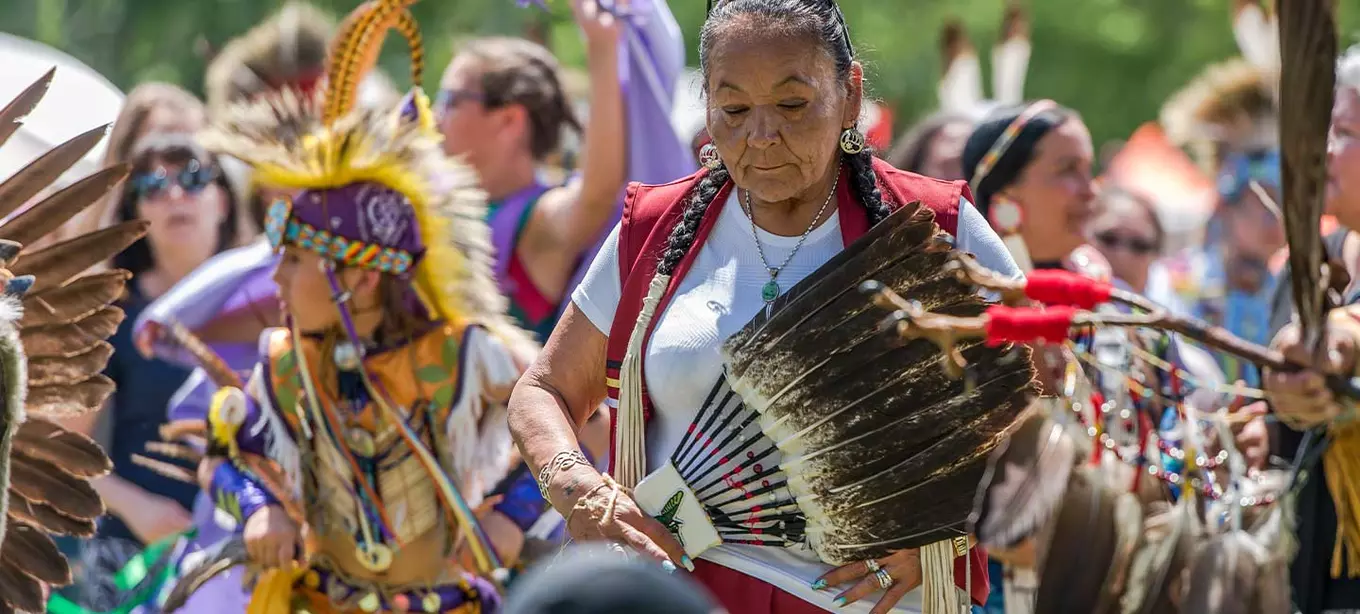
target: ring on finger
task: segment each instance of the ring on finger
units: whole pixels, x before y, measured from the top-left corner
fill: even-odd
[[[867,573],[876,573],[881,570],[881,566],[876,560],[872,559],[867,559],[865,563],[867,569]]]
[[[874,575],[877,580],[880,587],[885,590],[891,588],[895,582],[888,571],[880,568],[874,572]]]

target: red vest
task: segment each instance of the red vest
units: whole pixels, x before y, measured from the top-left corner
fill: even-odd
[[[618,257],[622,294],[609,332],[607,355],[608,397],[616,404],[619,396],[618,379],[630,336],[641,312],[642,303],[670,234],[684,212],[693,188],[708,171],[701,169],[698,173],[664,185],[654,186],[631,184],[627,189],[618,240]],[[895,211],[905,204],[919,201],[934,213],[937,225],[950,234],[956,234],[960,199],[972,197],[965,181],[946,182],[899,170],[878,159],[874,159],[873,166],[885,204]],[[640,357],[645,371],[646,348],[654,329],[718,219],[732,187],[730,181],[719,192],[706,211],[693,244],[678,265],[651,321]],[[839,221],[844,244],[849,245],[869,230],[867,211],[851,191],[849,179],[843,170],[837,190]],[[986,602],[988,591],[986,557],[978,548],[970,553],[973,600],[978,604]],[[965,569],[960,559],[956,564],[956,580],[963,587]],[[651,403],[647,396],[644,376],[643,395],[644,415],[650,417]],[[611,417],[611,432],[617,429],[616,412]]]

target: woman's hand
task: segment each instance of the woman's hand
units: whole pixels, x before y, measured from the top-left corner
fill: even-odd
[[[813,584],[813,589],[820,590],[830,587],[839,587],[853,582],[853,586],[836,596],[835,603],[838,608],[855,602],[883,589],[884,595],[871,610],[871,614],[887,614],[902,597],[922,584],[922,573],[919,549],[906,549],[874,561],[862,561],[841,566],[825,574]]]
[[[614,482],[589,467],[583,467],[579,470],[562,473],[561,485],[553,488],[553,501],[571,502],[562,513],[567,520],[566,528],[574,541],[609,541],[624,546],[661,562],[670,569],[677,564],[693,572],[693,564],[676,538],[662,525],[639,508],[633,498]]]
[[[120,510],[119,517],[142,543],[148,545],[187,530],[192,526],[192,516],[178,502],[172,499],[142,491],[143,496],[138,498],[138,502],[130,509]]]
[[[243,536],[248,554],[255,563],[267,569],[280,568],[294,562],[300,542],[299,535],[299,528],[279,505],[270,505],[252,514],[246,521],[243,531]]]
[[[1270,412],[1266,402],[1259,401],[1244,406],[1232,412],[1239,415],[1232,423],[1235,446],[1244,458],[1248,471],[1260,471],[1266,468],[1270,450],[1270,438],[1265,416]]]
[[[603,7],[602,3],[610,0],[572,0],[571,6],[575,20],[581,26],[588,46],[593,49],[607,50],[616,48],[620,37],[621,25],[618,17],[610,10]],[[627,3],[619,0],[613,0],[611,9],[616,10]]]
[[[1289,372],[1265,370],[1263,381],[1275,412],[1283,422],[1297,429],[1305,429],[1329,422],[1341,413],[1342,409],[1319,372],[1348,376],[1353,373],[1356,363],[1356,341],[1347,330],[1330,326],[1326,337],[1328,348],[1322,365],[1316,365],[1313,370]],[[1280,331],[1272,344],[1289,361],[1303,365],[1311,365],[1315,361],[1300,339],[1297,325],[1292,323]]]

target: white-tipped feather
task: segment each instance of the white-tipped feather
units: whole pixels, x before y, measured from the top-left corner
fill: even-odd
[[[1257,2],[1247,2],[1237,9],[1233,22],[1233,32],[1240,51],[1244,58],[1261,69],[1274,72],[1280,69],[1280,50],[1277,18],[1272,14],[1268,14]]]
[[[997,45],[993,50],[993,96],[997,102],[1008,105],[1021,104],[1024,100],[1024,88],[1031,51],[1031,43],[1026,37],[1014,37]]]
[[[967,113],[981,105],[984,99],[982,73],[979,58],[972,49],[968,49],[952,60],[939,85],[939,99],[941,109],[946,112]]]

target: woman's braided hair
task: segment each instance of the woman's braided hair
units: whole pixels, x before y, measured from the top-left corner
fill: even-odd
[[[804,36],[817,39],[834,59],[838,76],[843,80],[848,79],[855,58],[842,13],[834,0],[727,0],[716,3],[701,30],[699,52],[701,70],[707,77],[709,54],[715,40],[726,26],[738,18],[751,17],[773,24],[791,36]],[[693,190],[680,221],[671,232],[657,269],[660,274],[671,275],[693,244],[705,213],[731,176],[724,165],[704,175]],[[847,164],[851,188],[866,209],[870,224],[876,224],[892,212],[884,200],[872,165],[873,153],[868,147],[856,155],[841,154],[842,160]]]

